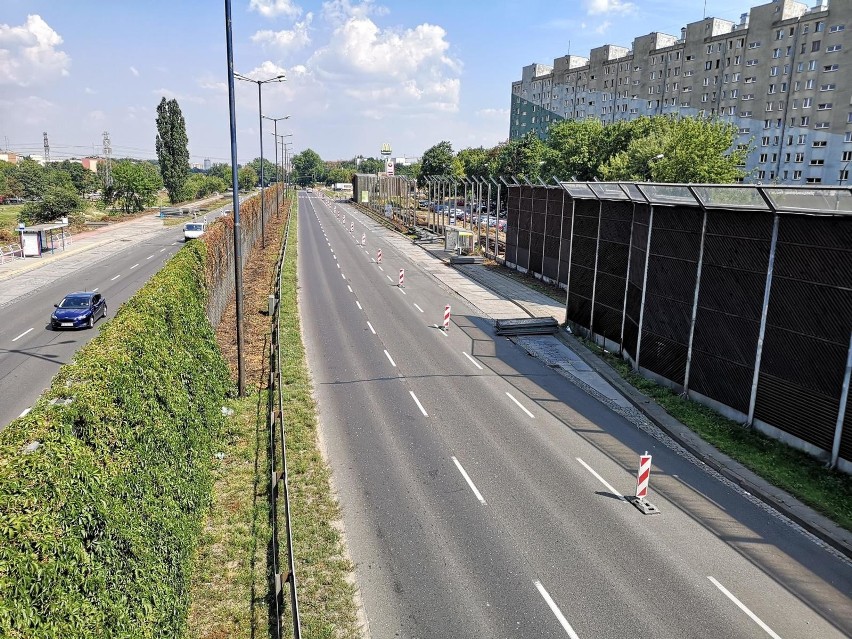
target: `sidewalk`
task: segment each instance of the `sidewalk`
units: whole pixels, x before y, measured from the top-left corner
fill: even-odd
[[[787,493],[770,484],[741,464],[720,452],[670,415],[655,402],[632,387],[612,368],[565,330],[554,336],[522,336],[511,338],[516,344],[646,432],[699,466],[706,465],[705,471],[733,488],[772,516],[782,514],[812,536],[815,542],[847,560],[852,558],[852,534]],[[511,278],[478,264],[449,265],[450,254],[437,244],[415,245],[411,240],[371,220],[367,226],[384,241],[408,257],[419,267],[464,299],[491,320],[524,317],[554,317],[561,325],[565,320],[565,306]],[[356,208],[343,204],[350,213]],[[359,209],[360,218],[370,219]]]

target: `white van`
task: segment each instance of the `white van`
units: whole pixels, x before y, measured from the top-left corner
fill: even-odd
[[[207,220],[194,220],[185,224],[184,229],[184,240],[186,241],[199,238],[203,235],[207,228]]]

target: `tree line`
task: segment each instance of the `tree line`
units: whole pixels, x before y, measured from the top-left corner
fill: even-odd
[[[634,120],[606,123],[593,119],[559,121],[549,126],[547,139],[543,140],[533,133],[489,147],[471,147],[455,151],[450,141],[441,141],[425,151],[419,163],[395,167],[395,174],[417,179],[421,187],[427,178],[435,176],[459,177],[514,176],[520,179],[551,181],[554,177],[560,180],[598,181],[644,181],[678,183],[732,183],[745,177],[744,165],[749,145],[734,147],[737,126],[718,119],[660,116],[642,117]],[[294,179],[298,184],[349,182],[354,173],[376,174],[385,170],[384,159],[362,158],[333,162],[324,161],[312,148],[293,156]]]

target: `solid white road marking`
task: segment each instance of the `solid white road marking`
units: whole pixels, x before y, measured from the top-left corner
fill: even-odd
[[[708,576],[708,579],[724,594],[745,613],[771,637],[774,639],[781,639],[779,636],[751,611],[736,597],[712,576]]]
[[[33,328],[29,328],[28,330],[24,331],[24,332],[13,339],[10,341],[14,342],[16,341],[27,334],[33,330],[35,329]]]
[[[153,254],[149,256],[145,259],[151,259],[155,257],[155,255]]]
[[[392,283],[394,283],[394,280],[388,275],[386,275],[387,279]]]
[[[577,461],[579,462],[592,474],[614,495],[618,496],[622,501],[626,501],[625,500],[624,496],[620,494],[617,490],[604,479],[592,468],[584,461],[581,458],[577,457]]]
[[[130,270],[132,270],[139,266],[139,263],[137,263],[130,267]]]
[[[438,331],[445,337],[449,336],[447,332],[443,330],[443,327],[436,324],[431,325],[438,330]]]
[[[511,400],[527,414],[530,418],[534,418],[534,415],[515,398],[512,394],[507,391],[506,394]]]
[[[455,456],[452,456],[452,459],[459,471],[462,475],[466,481],[476,497],[483,505],[487,505],[487,504],[483,497],[465,470]]]
[[[339,269],[341,268],[339,263],[336,264],[338,269]]]
[[[347,287],[350,293],[353,293],[353,291],[351,287],[351,285],[347,285]]]
[[[165,246],[164,248],[162,248],[161,247],[160,252],[164,252],[166,250]]]
[[[110,279],[110,281],[113,281],[119,278],[120,277],[120,273],[119,275],[117,275]]]
[[[367,324],[372,334],[376,335],[376,331],[375,330],[369,321],[368,320]]]
[[[381,266],[377,267],[383,272],[384,272],[383,268]]]
[[[462,352],[478,369],[483,370],[483,367],[470,355],[466,352]]]
[[[418,309],[421,313],[424,313],[423,309],[421,307],[420,308],[418,304],[414,303],[413,306]]]
[[[400,288],[399,287],[400,293],[401,291],[403,295],[407,295],[407,294],[404,289]]]
[[[387,350],[384,350],[384,353],[390,362],[393,367],[396,367],[396,365],[394,361],[391,356]]]
[[[535,581],[534,584],[545,601],[563,628],[571,639],[580,639],[560,610],[540,581]]]
[[[342,278],[345,279],[346,279],[345,276],[345,274],[341,273]]]
[[[97,292],[98,291],[98,287],[95,287],[93,290],[93,292]]]
[[[359,310],[363,310],[363,309],[359,301],[356,300],[356,305],[358,306]]]
[[[31,411],[32,407],[30,407],[26,409],[19,415],[19,417],[23,417],[25,416]]]
[[[429,416],[416,396],[413,391],[409,391],[411,396],[424,416]]]

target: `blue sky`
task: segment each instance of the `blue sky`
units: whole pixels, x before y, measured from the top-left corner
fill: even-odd
[[[682,26],[703,18],[703,3],[695,0],[575,0],[571,1],[401,0],[394,2],[343,0],[231,0],[235,70],[258,80],[284,73],[287,81],[263,87],[263,112],[270,117],[292,116],[279,124],[279,132],[291,133],[295,152],[311,147],[325,159],[349,159],[356,155],[377,156],[382,143],[391,143],[394,156],[417,156],[434,143],[448,139],[456,150],[470,146],[493,146],[507,138],[511,82],[520,78],[522,66],[535,62],[550,64],[554,58],[570,53],[587,57],[590,48],[606,44],[630,46],[634,37],[656,31],[678,35]],[[187,122],[191,162],[230,160],[223,1],[179,0],[74,0],[0,0],[0,147],[41,156],[43,130],[49,133],[52,160],[101,152],[103,131],[109,132],[114,155],[152,158],[154,153],[156,107],[162,97],[177,98]],[[259,156],[257,85],[238,81],[236,92],[239,163]],[[751,6],[747,0],[710,0],[706,14],[735,21]],[[265,123],[264,155],[273,156],[272,123]]]

